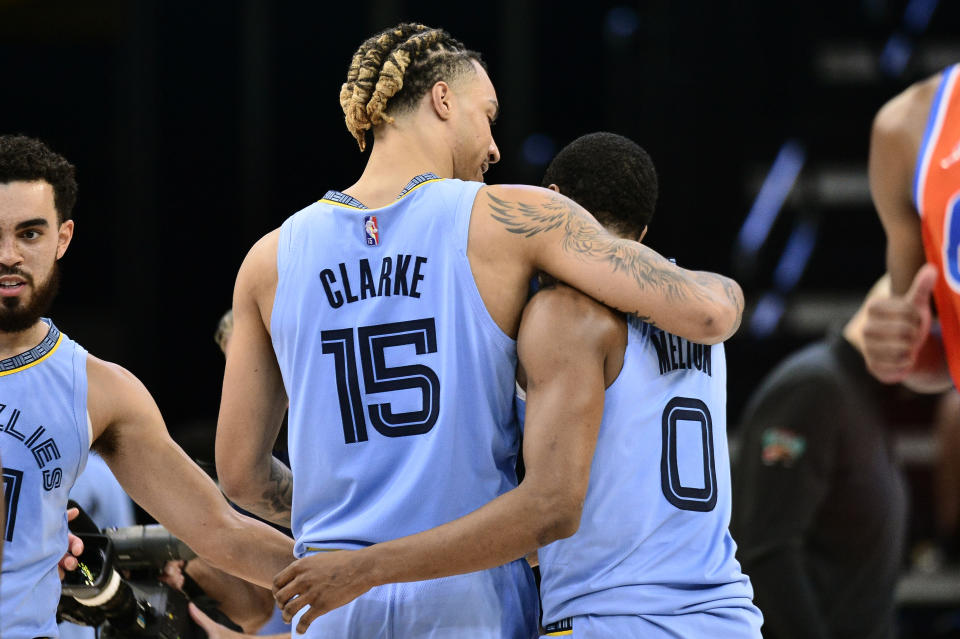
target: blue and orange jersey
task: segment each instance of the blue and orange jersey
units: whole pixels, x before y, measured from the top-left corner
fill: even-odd
[[[932,104],[917,163],[914,186],[914,201],[922,221],[922,237],[927,260],[938,267],[939,277],[934,289],[934,297],[940,320],[944,346],[951,376],[956,387],[960,387],[960,254],[960,132],[960,65],[953,65],[945,70]]]

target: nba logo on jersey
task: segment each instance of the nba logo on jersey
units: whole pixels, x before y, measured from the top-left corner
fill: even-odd
[[[369,216],[364,216],[363,221],[364,225],[365,241],[368,246],[375,246],[379,245],[379,229],[376,216],[371,215]]]

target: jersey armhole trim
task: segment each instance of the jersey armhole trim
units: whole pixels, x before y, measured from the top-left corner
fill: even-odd
[[[930,111],[917,159],[914,178],[913,193],[913,203],[919,216],[923,218],[922,203],[922,191],[925,184],[931,158],[934,149],[940,132],[953,89],[960,64],[955,64],[944,70],[942,79],[932,102]]]
[[[70,341],[69,346],[73,348],[72,363],[74,382],[74,404],[73,409],[75,429],[79,443],[79,457],[76,469],[75,479],[83,472],[87,463],[88,454],[93,442],[93,432],[88,403],[89,387],[89,379],[87,373],[87,366],[89,359],[89,354],[78,343]]]
[[[279,349],[283,346],[276,340],[277,330],[277,318],[282,306],[279,302],[287,298],[280,293],[285,290],[285,272],[288,268],[293,254],[293,227],[296,222],[295,218],[302,212],[298,212],[288,218],[280,226],[278,241],[278,247],[276,259],[277,281],[270,316],[270,339],[273,350],[279,358]]]

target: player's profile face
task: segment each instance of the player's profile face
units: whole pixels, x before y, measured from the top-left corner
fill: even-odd
[[[489,77],[480,64],[473,61],[476,73],[464,76],[457,84],[458,101],[461,107],[457,123],[457,139],[454,157],[454,178],[471,181],[483,181],[483,176],[490,164],[499,162],[500,154],[493,137],[491,127],[498,115],[499,105],[494,87]]]
[[[73,221],[58,224],[52,185],[44,181],[16,181],[0,185],[0,330],[10,332],[26,330],[45,312],[56,293],[57,279],[56,261],[63,255],[72,236]]]

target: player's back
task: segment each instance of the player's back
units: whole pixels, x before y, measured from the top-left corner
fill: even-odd
[[[948,363],[955,386],[960,386],[960,65],[954,65],[944,70],[939,86],[932,102],[926,127],[916,165],[914,185],[914,202],[921,217],[923,242],[927,260],[937,266],[940,273],[934,291]]]
[[[722,345],[704,346],[691,343],[631,318],[627,328],[627,345],[620,374],[606,391],[603,415],[578,533],[540,549],[544,624],[584,615],[657,617],[668,616],[680,623],[681,614],[723,611],[728,616],[743,615],[743,628],[759,627],[760,614],[752,604],[752,589],[734,557],[735,545],[728,531],[731,506],[730,475],[725,423],[726,397],[726,368]]]
[[[289,218],[281,228],[278,252],[278,285],[271,323],[273,342],[290,401],[289,448],[294,477],[293,528],[300,556],[312,548],[355,548],[425,530],[464,515],[513,487],[518,440],[512,405],[515,344],[490,318],[474,283],[466,253],[470,213],[479,184],[420,176],[389,206],[371,210],[340,192],[329,192],[324,199]]]
[[[86,351],[51,324],[45,339],[35,347],[15,357],[0,361],[0,447],[3,464],[3,485],[6,510],[2,574],[0,578],[0,636],[11,639],[25,639],[58,635],[55,614],[60,593],[57,565],[67,546],[66,506],[70,488],[85,465],[90,444],[87,417]]]

